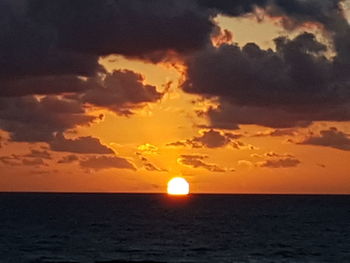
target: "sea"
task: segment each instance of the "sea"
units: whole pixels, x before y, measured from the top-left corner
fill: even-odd
[[[350,262],[350,196],[342,195],[239,195],[193,194],[187,196],[177,197],[164,194],[76,194],[36,193],[0,193],[0,263],[71,263],[75,262],[90,263],[117,263],[204,262],[332,262]]]

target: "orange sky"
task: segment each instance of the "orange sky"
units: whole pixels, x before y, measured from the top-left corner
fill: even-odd
[[[168,180],[176,176],[184,177],[191,184],[191,192],[196,193],[350,193],[350,150],[335,147],[299,144],[310,136],[311,132],[316,135],[333,127],[345,134],[350,135],[350,122],[315,122],[309,127],[284,129],[280,136],[272,136],[273,132],[280,132],[280,130],[256,125],[240,125],[240,130],[230,130],[205,128],[209,119],[195,113],[211,106],[217,106],[216,102],[183,92],[179,87],[183,80],[183,65],[179,61],[154,64],[115,55],[100,58],[100,63],[109,71],[124,69],[132,70],[144,76],[143,83],[156,86],[157,90],[166,93],[159,101],[148,103],[135,110],[135,114],[127,117],[118,115],[102,107],[90,107],[89,113],[96,116],[103,114],[103,118],[97,120],[89,126],[80,126],[65,133],[65,137],[73,139],[84,136],[91,136],[99,139],[102,144],[113,150],[116,156],[126,159],[133,165],[135,169],[124,169],[109,167],[96,168],[82,167],[80,162],[89,155],[48,150],[46,143],[10,142],[8,132],[1,131],[1,140],[0,156],[10,156],[10,162],[17,162],[18,156],[26,156],[30,151],[49,152],[50,158],[41,158],[42,162],[30,162],[37,159],[27,157],[28,162],[10,165],[5,161],[0,164],[0,191],[45,191],[80,192],[165,192]],[[228,29],[233,35],[233,41],[242,46],[249,42],[253,41],[263,48],[273,48],[272,38],[287,32],[270,19],[258,24],[253,17],[231,18],[221,16],[216,20],[222,29]],[[311,28],[311,32],[317,32],[319,38],[324,38],[315,28]],[[71,161],[61,162],[70,155],[74,155]],[[296,35],[297,31],[289,34]]]

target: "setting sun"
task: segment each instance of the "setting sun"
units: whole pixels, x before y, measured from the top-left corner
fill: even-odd
[[[185,179],[180,177],[177,177],[172,179],[168,182],[167,193],[173,195],[185,195],[189,194],[189,184]]]

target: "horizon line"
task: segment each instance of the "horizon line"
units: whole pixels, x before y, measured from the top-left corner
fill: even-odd
[[[69,191],[0,191],[0,194],[97,194],[102,194],[100,195],[106,194],[113,195],[111,194],[120,195],[143,195],[147,194],[152,195],[168,195],[168,192],[115,192],[107,191],[109,192],[79,191],[75,192]],[[209,192],[195,192],[187,194],[189,195],[245,195],[291,195],[298,196],[296,195],[325,196],[340,196],[338,195],[345,196],[350,195],[350,193],[309,193],[311,192],[299,193],[292,192],[286,193],[271,193],[261,192],[253,193],[255,192],[249,193],[241,193],[239,192],[235,193],[221,192],[223,193]]]

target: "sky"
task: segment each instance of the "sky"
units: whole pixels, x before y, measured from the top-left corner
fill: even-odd
[[[0,191],[111,192],[165,192],[167,182],[174,177],[183,177],[189,182],[192,193],[291,193],[350,194],[350,2],[338,0],[216,0],[103,0],[0,0]]]

